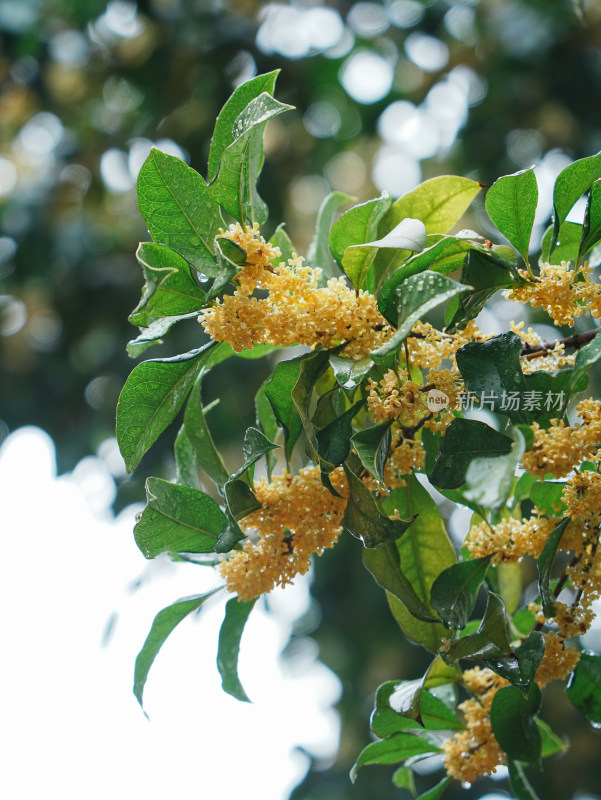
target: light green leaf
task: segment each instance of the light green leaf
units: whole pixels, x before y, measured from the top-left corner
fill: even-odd
[[[376,237],[379,223],[383,215],[391,205],[391,198],[385,194],[379,197],[353,207],[340,216],[331,228],[329,236],[329,245],[332,253],[340,265],[343,263],[344,254],[347,248],[352,245],[362,245]]]
[[[132,358],[136,358],[146,351],[150,346],[163,343],[163,338],[173,325],[187,319],[194,319],[198,316],[195,311],[189,314],[165,317],[151,321],[147,327],[142,327],[139,335],[134,339],[129,341],[126,346],[128,355]]]
[[[215,342],[210,342],[202,348],[173,358],[150,360],[138,364],[130,374],[121,392],[117,407],[116,434],[120,450],[129,473],[135,468],[143,456],[178,413],[190,391],[201,369],[208,359]]]
[[[570,261],[575,262],[579,256],[580,246],[583,235],[583,228],[582,224],[565,220],[560,227],[559,234],[553,250],[553,263],[559,264],[562,261]],[[541,255],[539,259],[539,263],[549,262],[551,258],[551,247],[553,243],[554,226],[550,225],[546,230],[542,238],[541,245]]]
[[[584,652],[581,656],[567,690],[567,695],[573,705],[591,721],[597,725],[601,723],[601,656]]]
[[[578,160],[569,165],[560,173],[555,182],[553,198],[554,220],[553,218],[554,230],[553,237],[549,253],[552,255],[558,240],[561,227],[572,209],[581,196],[587,192],[595,181],[601,176],[601,152],[596,155]]]
[[[391,422],[376,425],[358,432],[352,438],[352,443],[363,466],[368,470],[371,475],[384,485],[384,467],[389,454],[391,439]]]
[[[529,246],[538,200],[538,189],[535,174],[532,168],[499,178],[487,191],[485,203],[487,211],[491,219],[498,229],[519,252],[527,265]]]
[[[146,482],[147,505],[134,529],[136,543],[145,557],[150,559],[167,552],[207,553],[213,551],[218,538],[227,521],[225,516],[215,501],[203,492],[151,477]]]
[[[338,277],[341,273],[331,253],[329,243],[330,232],[336,214],[340,207],[354,201],[352,197],[341,192],[333,191],[325,197],[318,212],[313,239],[307,252],[307,260],[310,265],[320,267],[323,271],[323,279],[327,281],[330,277]]]
[[[174,448],[174,454],[176,462],[176,483],[194,489],[200,490],[201,488],[197,470],[197,463],[193,447],[187,435],[183,424],[176,437]]]
[[[134,683],[133,692],[141,707],[143,707],[143,692],[149,671],[157,655],[165,641],[178,624],[188,615],[198,610],[206,600],[221,589],[215,589],[205,594],[197,595],[182,599],[162,610],[156,616],[144,644],[136,659],[134,673]]]
[[[229,474],[225,467],[221,456],[215,445],[206,421],[202,405],[202,381],[203,375],[202,372],[196,380],[185,409],[184,418],[184,430],[194,452],[196,463],[205,471],[218,487],[222,488],[229,478]]]
[[[218,206],[211,198],[204,179],[180,159],[153,148],[140,171],[137,185],[139,208],[154,241],[168,246],[181,255],[202,273],[210,277],[216,274],[217,268],[213,258],[213,241],[222,222]]]
[[[241,637],[248,618],[255,604],[256,599],[244,602],[235,597],[229,600],[226,605],[225,617],[220,630],[219,637],[217,659],[217,666],[222,679],[222,688],[227,693],[241,701],[250,702],[248,697],[238,677],[238,661]]]
[[[292,391],[298,379],[302,360],[307,357],[303,355],[293,359],[279,362],[275,367],[271,376],[264,384],[265,396],[270,404],[278,424],[283,429],[284,435],[286,460],[289,465],[293,448],[302,430],[302,422],[292,398]]]

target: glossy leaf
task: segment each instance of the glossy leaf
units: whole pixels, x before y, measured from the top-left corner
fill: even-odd
[[[329,366],[329,352],[324,350],[317,350],[303,356],[300,361],[298,375],[291,392],[291,398],[300,418],[306,437],[306,450],[312,460],[317,462],[319,457],[317,447],[316,433],[310,415],[311,400],[315,384]]]
[[[591,187],[586,209],[584,222],[582,232],[582,239],[579,247],[578,258],[582,257],[601,241],[601,181],[595,181]]]
[[[371,354],[372,358],[377,361],[398,349],[406,338],[414,325],[418,321],[427,313],[442,303],[447,302],[454,296],[459,293],[468,291],[469,287],[464,286],[441,274],[430,271],[426,271],[410,277],[397,287],[398,300],[397,305],[398,316],[397,329],[389,341]]]
[[[130,323],[146,328],[152,320],[185,314],[199,310],[204,304],[206,292],[200,287],[192,272],[190,265],[181,255],[170,248],[159,244],[146,242],[140,244],[136,253],[136,258],[142,267],[145,281],[140,302],[129,316]]]
[[[217,118],[209,152],[208,165],[209,180],[214,180],[219,170],[219,166],[224,152],[233,142],[235,138],[234,128],[235,122],[251,101],[265,92],[273,96],[277,78],[281,70],[276,70],[255,77],[238,86],[223,107]]]
[[[528,689],[534,680],[536,671],[543,657],[545,649],[544,635],[539,631],[533,631],[520,646],[505,657],[485,659],[485,664],[500,676],[507,679],[512,684],[522,690]]]
[[[212,198],[204,178],[178,158],[153,148],[140,170],[137,186],[139,208],[154,241],[168,246],[181,255],[202,273],[210,277],[218,272],[213,258],[214,246],[213,242],[222,223],[219,208]]]
[[[346,459],[351,449],[352,423],[353,419],[364,405],[365,401],[361,399],[345,412],[339,415],[329,424],[316,433],[317,452],[320,460],[326,463],[329,467],[341,465]]]
[[[508,454],[497,456],[481,456],[473,459],[468,466],[465,477],[466,487],[463,492],[464,498],[480,506],[497,510],[504,506],[514,484],[516,469],[525,450],[524,438],[518,428],[513,429],[514,440],[511,450]]]
[[[215,445],[206,421],[202,405],[202,373],[197,379],[190,395],[184,414],[184,430],[192,446],[197,464],[202,468],[217,485],[221,489],[229,478],[229,474],[225,467],[221,455]]]
[[[601,723],[601,656],[584,652],[581,656],[567,690],[567,695],[573,705],[591,721],[597,725]]]
[[[342,265],[345,251],[350,245],[363,245],[376,237],[380,220],[391,204],[391,198],[386,194],[353,207],[340,216],[331,228],[329,236],[329,245],[332,253],[338,263]]]
[[[583,228],[582,224],[565,220],[560,227],[559,234],[553,252],[552,259],[553,263],[560,263],[565,260],[575,262],[578,257],[580,250],[580,245],[583,235]],[[554,229],[554,225],[548,227],[543,235],[541,243],[541,255],[539,259],[540,264],[551,261],[551,248],[553,243]]]
[[[116,435],[128,472],[133,470],[146,452],[175,417],[185,401],[201,369],[208,359],[214,342],[210,342],[202,348],[173,358],[149,360],[138,364],[130,374],[121,392],[117,408]]]
[[[170,483],[161,479],[150,477],[146,483],[147,505],[134,529],[136,543],[146,558],[154,558],[163,553],[170,552],[183,552],[202,553],[213,552],[215,544],[221,531],[226,523],[226,518],[216,502],[212,498],[200,491]]]
[[[151,346],[162,343],[163,338],[173,325],[187,319],[197,319],[197,311],[186,315],[180,315],[164,317],[149,322],[148,326],[140,329],[140,333],[135,339],[131,340],[127,343],[127,353],[132,358],[137,358],[141,355]]]
[[[341,272],[330,251],[329,238],[331,229],[336,215],[341,207],[353,201],[352,197],[342,192],[334,191],[325,197],[318,211],[314,235],[307,252],[307,261],[311,265],[320,267],[323,271],[323,279],[340,276]]]
[[[555,598],[552,590],[550,586],[551,572],[556,553],[566,528],[570,521],[570,517],[565,517],[555,528],[550,535],[540,555],[537,560],[537,566],[539,577],[539,590],[542,602],[544,615],[548,618],[553,617],[555,612]]]
[[[284,261],[286,262],[293,257],[293,254],[297,251],[287,232],[284,223],[281,223],[276,229],[269,241],[274,247],[278,247],[281,253],[281,256],[274,258],[271,263],[275,266]],[[312,263],[319,263],[317,262],[309,262]]]
[[[430,789],[418,796],[415,800],[439,800],[448,786],[451,782],[452,778],[447,776],[440,781],[440,782]]]
[[[538,188],[535,174],[532,168],[499,178],[487,191],[485,203],[487,211],[491,219],[501,233],[518,251],[527,264],[529,246],[538,200]]]
[[[539,800],[539,798],[530,784],[525,775],[522,765],[518,762],[511,759],[507,759],[507,763],[509,774],[509,780],[511,788],[517,800]]]
[[[418,754],[435,754],[440,752],[440,748],[426,737],[411,733],[402,732],[394,735],[382,741],[372,743],[363,749],[350,772],[351,782],[355,782],[359,769],[365,765],[376,764],[396,764]]]
[[[358,360],[343,357],[335,354],[331,354],[329,359],[337,382],[343,389],[349,398],[353,397],[357,389],[364,381],[375,364],[371,359],[365,358]]]
[[[514,685],[499,688],[496,692],[491,706],[490,717],[493,732],[500,746],[511,759],[533,764],[540,762],[542,745],[541,735],[534,717],[540,707],[541,697],[540,688],[533,682],[527,695]]]
[[[255,604],[256,599],[244,602],[235,597],[227,601],[224,619],[220,629],[218,644],[217,661],[218,669],[222,679],[222,687],[224,691],[240,701],[249,702],[249,699],[238,677],[238,662],[241,637],[248,618]]]
[[[389,454],[391,439],[391,423],[387,422],[372,426],[356,433],[352,438],[352,443],[363,466],[371,475],[384,485],[384,467]]]
[[[445,661],[452,662],[462,659],[476,659],[497,657],[509,655],[511,650],[507,628],[507,623],[504,606],[500,598],[492,592],[489,592],[487,606],[481,624],[476,632],[467,634],[454,641],[443,655]]]
[[[536,717],[536,723],[540,733],[542,745],[541,750],[541,757],[544,758],[564,751],[568,749],[568,745],[556,734],[553,731],[548,724]]]
[[[176,483],[194,489],[200,489],[201,487],[198,475],[196,459],[193,446],[185,431],[184,426],[182,426],[179,431],[176,438],[174,448],[174,454],[176,462]]]
[[[279,362],[275,367],[270,378],[264,383],[264,390],[265,396],[270,404],[278,424],[284,431],[286,461],[289,463],[293,448],[302,430],[302,422],[296,407],[292,399],[292,391],[298,379],[302,361],[306,356],[300,356],[293,359]]]
[[[550,250],[552,255],[559,236],[560,227],[564,222],[572,209],[581,196],[587,192],[595,181],[601,176],[601,153],[578,160],[569,165],[560,173],[555,182],[553,197],[554,223],[554,234]]]
[[[471,419],[457,418],[452,421],[440,443],[439,453],[436,459],[433,471],[428,478],[437,487],[443,489],[455,489],[465,483],[466,475],[472,461],[484,457],[502,457],[510,453],[513,443],[509,437],[499,432],[482,422]]]
[[[264,223],[268,215],[267,207],[257,192],[256,185],[263,163],[262,135],[266,122],[293,107],[275,100],[269,93],[264,92],[251,100],[234,121],[232,128],[233,140],[221,154],[218,173],[209,187],[211,197],[242,224]]]
[[[486,576],[491,556],[486,556],[482,558],[472,559],[454,564],[440,573],[432,585],[431,594],[431,607],[436,611],[447,628],[454,629],[460,629],[464,628],[473,610],[480,587]]]
[[[214,595],[220,589],[215,589],[207,593],[182,599],[162,610],[156,615],[144,644],[136,659],[134,673],[134,694],[139,703],[143,708],[143,693],[149,671],[157,655],[167,638],[175,628],[185,617],[199,609],[205,601]]]

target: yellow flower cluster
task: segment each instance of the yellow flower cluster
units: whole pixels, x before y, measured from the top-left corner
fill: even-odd
[[[465,700],[458,708],[463,712],[467,729],[444,741],[442,747],[445,756],[444,763],[447,774],[461,782],[471,783],[480,776],[490,774],[505,761],[505,754],[494,737],[490,720],[490,711],[496,691],[509,683],[505,680],[489,669],[474,668],[463,673],[463,679],[467,689],[474,695],[474,699]]]
[[[344,497],[335,497],[321,484],[319,467],[312,466],[301,470],[294,478],[287,471],[268,482],[264,480],[254,483],[254,494],[263,506],[239,521],[246,534],[254,534],[256,541],[247,540],[242,550],[232,552],[228,559],[223,561],[220,568],[228,590],[237,593],[240,600],[245,601],[272,590],[276,585],[287,586],[297,574],[306,574],[313,554],[321,555],[325,549],[333,547],[342,531],[341,524],[346,502]],[[347,485],[343,470],[339,468],[330,474],[331,485],[341,494],[347,494]]]
[[[550,534],[558,523],[558,519],[548,519],[535,514],[528,519],[519,520],[511,518],[503,520],[495,526],[490,526],[484,522],[477,525],[470,530],[468,539],[465,544],[473,558],[478,558],[493,554],[492,564],[520,561],[525,555],[539,556]]]
[[[523,303],[529,302],[532,306],[544,308],[557,325],[566,325],[573,326],[575,318],[588,311],[597,319],[601,314],[601,286],[591,280],[592,269],[586,264],[576,269],[571,269],[568,262],[562,261],[560,265],[544,264],[540,265],[540,274],[535,280],[505,291],[505,296],[513,301]],[[525,271],[521,271],[521,276],[527,280],[528,276]]]
[[[474,321],[470,321],[463,329],[454,334],[446,334],[439,331],[427,322],[418,321],[413,327],[407,341],[410,363],[424,368],[439,367],[444,359],[452,360],[454,370],[456,367],[454,360],[455,354],[459,348],[471,341],[483,341],[490,337],[483,334],[477,327]]]
[[[549,429],[542,429],[536,421],[531,427],[534,433],[534,445],[522,456],[521,463],[522,467],[536,477],[543,479],[548,473],[557,478],[564,477],[585,459],[599,460],[598,452],[601,447],[601,402],[588,399],[581,401],[575,408],[582,420],[581,425],[567,426],[562,420],[553,420]]]
[[[545,652],[535,675],[535,680],[539,688],[543,688],[550,682],[554,680],[564,680],[573,672],[580,658],[580,652],[574,648],[566,648],[564,638],[556,632],[551,631],[544,634],[545,642]]]
[[[367,386],[369,393],[367,404],[370,413],[376,423],[382,423],[397,420],[404,426],[415,426],[428,410],[420,385],[409,379],[407,370],[401,368],[396,372],[390,368],[380,382],[369,379]]]
[[[263,239],[257,225],[243,228],[237,223],[221,234],[238,244],[247,253],[246,262],[234,279],[237,287],[233,295],[226,295],[212,307],[201,312],[199,320],[208,334],[216,341],[228,341],[236,352],[261,344],[289,346],[296,344],[330,347],[347,342],[344,355],[353,358],[360,358],[383,344],[391,334],[390,327],[378,310],[375,297],[366,291],[356,292],[348,287],[343,277],[330,279],[324,287],[318,285],[322,270],[304,266],[302,258],[296,255],[275,267],[271,264],[282,254]],[[268,296],[256,296],[257,289],[262,294]]]

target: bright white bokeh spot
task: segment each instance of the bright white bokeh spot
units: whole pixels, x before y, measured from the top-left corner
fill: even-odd
[[[340,72],[340,82],[349,96],[358,102],[364,104],[372,104],[382,99],[391,91],[394,72],[392,64],[386,59],[374,51],[364,49],[360,49],[353,52],[343,65]]]
[[[81,31],[73,30],[63,30],[53,35],[49,42],[49,52],[52,59],[56,62],[64,64],[73,69],[85,66],[89,60],[89,48],[87,40],[85,36]]]
[[[0,295],[0,336],[12,336],[21,330],[27,322],[27,310],[25,304],[19,299],[10,295]]]
[[[131,178],[135,182],[142,166],[150,153],[151,149],[154,147],[163,152],[178,158],[184,161],[187,161],[186,153],[173,140],[166,138],[160,139],[154,142],[145,138],[136,138],[129,141],[128,167]]]
[[[373,38],[382,34],[386,31],[390,23],[388,16],[384,7],[374,2],[357,2],[352,7],[347,17],[347,22],[353,31],[360,37],[366,39]]]
[[[408,155],[401,149],[394,145],[384,145],[379,148],[372,167],[372,179],[376,188],[380,191],[388,190],[392,196],[398,197],[403,195],[419,184],[421,180],[421,169],[418,161]]]
[[[138,37],[143,31],[145,26],[142,20],[138,17],[137,10],[137,4],[128,0],[111,0],[107,5],[106,12],[97,20],[96,27],[101,33],[107,32],[115,36],[128,39]]]
[[[104,152],[100,160],[100,171],[101,177],[108,190],[114,193],[123,193],[134,189],[135,183],[130,173],[128,163],[128,154],[117,148],[111,148]]]
[[[11,193],[16,186],[18,178],[18,171],[11,159],[0,155],[0,196],[5,196]]]
[[[319,100],[310,105],[303,116],[303,122],[306,129],[311,135],[317,138],[328,138],[333,136],[339,131],[341,124],[341,116],[337,107],[331,102],[324,100]]]
[[[389,143],[402,146],[403,150],[406,154],[418,159],[428,158],[435,155],[440,145],[440,139],[436,122],[427,112],[408,101],[396,101],[385,109],[378,121],[378,130],[383,140]]]
[[[393,0],[388,9],[388,14],[392,24],[403,29],[409,28],[419,23],[423,17],[425,11],[423,3],[416,0]]]
[[[335,9],[320,7],[306,9],[289,6],[278,3],[270,3],[262,8],[258,15],[261,22],[256,38],[257,47],[266,54],[278,53],[290,59],[298,59],[336,46],[342,38],[345,28],[339,13]]]
[[[441,40],[433,36],[419,32],[413,32],[407,36],[404,45],[407,56],[422,70],[428,72],[434,72],[442,70],[447,65],[449,58],[449,50],[447,45]]]
[[[341,695],[338,678],[315,659],[310,643],[303,644],[303,670],[280,670],[277,661],[295,620],[309,605],[308,576],[301,577],[293,587],[270,597],[271,614],[258,602],[242,639],[239,674],[253,704],[239,703],[222,692],[214,658],[226,597],[216,595],[201,611],[180,623],[155,660],[145,691],[146,721],[131,692],[134,661],[157,611],[183,596],[207,592],[222,581],[212,568],[175,564],[163,558],[146,563],[135,545],[132,533],[136,508],[129,508],[114,519],[99,498],[107,500],[112,482],[100,458],[85,458],[72,473],[57,477],[53,441],[41,430],[30,427],[11,433],[0,448],[0,482],[3,487],[0,533],[3,556],[0,566],[0,603],[10,612],[3,616],[3,679],[0,685],[3,725],[10,735],[4,739],[0,794],[15,800],[47,796],[48,786],[59,786],[62,800],[98,799],[115,796],[154,799],[198,800],[199,796],[231,798],[259,794],[271,800],[284,800],[309,767],[309,754],[325,765],[336,755],[340,724],[333,707]],[[31,768],[31,753],[36,756],[36,769]]]
[[[41,157],[48,156],[56,148],[63,138],[64,130],[62,123],[57,116],[49,112],[39,112],[32,117],[21,129],[15,141],[15,147],[20,151],[35,157]]]
[[[324,170],[325,175],[332,187],[334,189],[351,194],[359,191],[365,182],[367,175],[366,165],[362,158],[356,153],[351,151],[343,151],[332,157],[327,163]]]
[[[475,27],[476,15],[474,9],[464,6],[453,5],[447,12],[444,17],[444,25],[448,32],[456,39],[466,44],[474,44],[477,40],[477,35]]]
[[[308,32],[308,37],[311,43],[311,47],[316,50],[322,50],[334,47],[338,44],[342,37],[345,29],[344,24],[338,11],[324,6],[307,9],[304,14],[303,24]]]

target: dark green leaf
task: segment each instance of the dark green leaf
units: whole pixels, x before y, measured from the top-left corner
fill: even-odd
[[[228,506],[225,512],[227,520],[225,525],[220,533],[214,548],[215,552],[219,554],[230,552],[238,543],[246,538],[246,534],[241,529]],[[232,498],[232,503],[235,509],[235,498]],[[249,487],[245,483],[246,488],[250,491]]]
[[[356,433],[351,440],[363,467],[368,470],[371,475],[384,485],[384,467],[389,454],[391,439],[391,422],[376,425]]]
[[[326,280],[332,277],[338,277],[341,272],[330,252],[329,241],[330,231],[336,214],[341,206],[352,202],[353,198],[341,192],[336,191],[327,195],[323,201],[318,212],[314,236],[307,253],[307,260],[309,264],[320,267],[323,271],[323,279]]]
[[[260,75],[245,82],[237,87],[221,110],[217,119],[210,147],[208,163],[208,170],[209,180],[213,180],[217,175],[223,153],[235,140],[234,125],[239,116],[253,99],[265,92],[273,96],[276,80],[281,70],[275,70],[269,73]]]
[[[510,454],[497,456],[484,456],[473,459],[468,466],[465,477],[466,487],[463,491],[464,498],[480,506],[497,510],[504,506],[511,491],[515,480],[515,473],[525,449],[523,436],[518,429],[513,429],[514,440]]]
[[[331,252],[341,266],[346,248],[352,245],[362,245],[376,238],[379,223],[383,215],[391,205],[391,199],[387,194],[353,207],[340,216],[338,220],[332,225],[329,236],[329,244]]]
[[[398,286],[396,291],[398,295],[397,308],[398,313],[397,330],[387,343],[371,354],[375,361],[398,349],[406,338],[414,324],[435,307],[447,301],[456,294],[468,291],[469,287],[457,283],[445,275],[427,270],[415,276],[411,276]]]
[[[507,655],[511,652],[504,605],[501,599],[490,591],[484,617],[477,632],[468,634],[454,641],[443,656],[447,662],[452,662],[462,658],[471,659],[491,658]]]
[[[449,777],[445,777],[440,782],[430,789],[420,795],[414,800],[439,800],[453,778]]]
[[[507,686],[497,690],[494,697],[490,713],[490,718],[493,732],[500,746],[510,759],[517,760],[531,764],[539,763],[541,756],[542,742],[540,733],[534,717],[540,707],[541,695],[540,690],[536,684],[532,683],[527,696],[517,686]]]
[[[509,780],[512,791],[518,800],[539,800],[538,796],[530,784],[525,775],[522,765],[518,762],[511,759],[507,759],[507,764],[509,772]]]
[[[144,644],[136,659],[134,674],[134,694],[139,703],[143,708],[143,694],[144,688],[150,668],[165,641],[177,625],[187,616],[200,608],[205,601],[220,589],[215,589],[205,594],[182,599],[162,610],[156,616]]]
[[[222,687],[224,691],[240,701],[250,702],[238,677],[238,661],[241,637],[248,618],[254,606],[256,599],[246,602],[240,601],[235,597],[226,602],[225,617],[220,629],[217,658],[217,666],[222,679]]]
[[[399,713],[411,706],[415,693],[419,691],[423,681],[418,679],[413,681],[388,681],[380,686],[376,693],[375,707],[370,720],[370,727],[374,734],[380,738],[387,738],[394,734],[409,730],[423,731],[423,726],[414,718],[406,714]]]
[[[184,426],[182,426],[177,435],[174,447],[174,452],[176,463],[176,483],[190,488],[201,489],[197,468],[197,463],[193,446],[185,431]]]
[[[189,314],[165,317],[151,321],[148,326],[140,329],[140,333],[135,339],[131,340],[127,343],[127,353],[132,358],[136,358],[146,351],[150,346],[163,343],[163,338],[173,325],[184,320],[197,318],[197,312],[193,312]]]
[[[528,264],[528,253],[533,224],[538,201],[538,190],[536,178],[533,169],[528,169],[498,179],[487,191],[485,203],[487,211],[491,219],[498,229],[519,252]]]
[[[226,522],[226,517],[213,499],[202,492],[152,477],[146,481],[147,505],[134,529],[136,543],[146,558],[154,558],[165,552],[187,552],[200,553],[213,552],[216,541]]]
[[[159,318],[189,314],[203,307],[206,293],[199,285],[192,272],[190,264],[180,255],[170,248],[159,244],[146,242],[139,245],[136,256],[143,270],[145,282],[140,302],[129,316],[130,323],[147,328],[150,322]]]
[[[245,251],[229,239],[218,237],[215,240],[215,258],[218,269],[217,273],[206,297],[207,302],[214,300],[231,281],[234,276],[240,271],[240,264],[245,262],[246,256]]]
[[[130,374],[121,392],[117,408],[116,434],[120,450],[129,473],[137,466],[142,457],[168,425],[172,422],[188,395],[200,370],[209,358],[214,342],[210,342],[202,348],[173,358],[149,360],[138,364]]]
[[[310,415],[310,408],[313,391],[316,383],[329,365],[329,353],[325,350],[316,350],[300,358],[298,377],[291,391],[291,398],[300,418],[306,437],[306,450],[309,456],[314,462],[318,461],[317,443],[315,430]]]
[[[521,402],[516,409],[511,402],[513,398],[521,398],[525,389],[525,383],[520,364],[520,356],[523,344],[519,336],[511,331],[491,338],[483,342],[470,342],[459,349],[456,356],[458,366],[468,391],[476,395],[480,401],[477,407],[488,409],[508,416],[515,422],[524,423],[528,421]]]
[[[491,556],[476,559],[472,559],[454,564],[441,572],[433,583],[431,591],[431,606],[439,615],[446,627],[452,629],[463,629],[473,610],[479,589],[486,576]]]
[[[510,453],[513,443],[511,439],[482,422],[471,419],[457,418],[452,421],[440,443],[439,453],[433,470],[429,477],[430,481],[437,487],[444,489],[455,489],[462,485],[465,481],[467,471],[472,461],[486,456],[491,457],[501,457]]]
[[[553,732],[548,724],[536,717],[536,723],[540,733],[542,742],[541,757],[544,758],[566,750],[568,749],[568,745],[558,736]]]
[[[601,176],[601,152],[596,155],[578,160],[569,165],[560,173],[555,182],[553,198],[554,218],[554,235],[550,250],[552,254],[558,239],[561,226],[580,197],[588,191],[595,180]]]
[[[302,422],[292,398],[292,391],[298,379],[302,360],[307,357],[303,355],[293,359],[279,362],[275,367],[271,376],[264,384],[265,395],[272,408],[275,417],[279,425],[284,431],[286,462],[289,463],[293,448],[302,430]]]
[[[582,233],[582,238],[579,249],[578,258],[582,257],[597,244],[601,241],[601,181],[595,181],[590,188],[590,194],[588,199]]]
[[[205,181],[196,171],[189,167],[180,159],[153,148],[141,169],[138,178],[138,199],[140,210],[153,240],[158,243],[167,245],[181,255],[202,273],[210,277],[218,271],[213,258],[213,242],[222,222],[218,206],[211,198]]]
[[[225,496],[230,513],[236,522],[262,506],[256,498],[248,484],[244,480],[236,479],[230,481],[225,485],[224,490]],[[217,552],[223,552],[223,538],[219,544],[220,548]],[[227,540],[230,541],[230,536],[228,532]]]
[[[256,185],[263,163],[262,136],[266,121],[293,107],[275,100],[267,91],[253,98],[235,120],[232,129],[233,140],[221,154],[219,169],[217,175],[209,187],[212,198],[242,224],[264,223],[268,215],[267,207],[257,192]]]
[[[551,572],[554,559],[559,545],[566,528],[570,521],[570,517],[565,517],[557,526],[550,535],[537,561],[537,565],[539,577],[539,590],[542,602],[545,617],[550,618],[554,616],[555,610],[555,598],[552,590],[550,586]]]
[[[528,689],[534,680],[536,671],[544,655],[545,643],[543,634],[539,631],[532,631],[522,645],[507,656],[489,659],[485,659],[485,665],[521,690]]]
[[[280,447],[271,441],[260,431],[256,428],[250,427],[246,430],[243,445],[244,463],[232,476],[231,481],[240,477],[254,464],[272,450]]]
[[[355,360],[332,354],[329,359],[337,382],[343,389],[351,400],[356,391],[357,387],[361,385],[374,365],[374,362],[368,358],[364,358],[360,360]]]
[[[589,720],[597,725],[601,723],[601,656],[583,652],[581,656],[567,690],[567,695],[574,706],[586,716]]]
[[[184,430],[193,448],[197,464],[202,468],[217,485],[221,489],[229,478],[229,474],[225,467],[221,456],[214,443],[209,429],[207,425],[202,405],[202,372],[195,383],[189,398],[184,415]]]
[[[366,401],[362,399],[345,412],[337,417],[329,424],[316,433],[316,440],[318,456],[328,467],[341,465],[346,459],[350,451],[352,431],[352,421]]]
[[[412,756],[422,754],[434,754],[440,752],[440,748],[425,737],[416,734],[403,732],[394,735],[382,741],[372,743],[363,749],[350,772],[350,779],[354,784],[360,767],[371,764],[391,764],[398,763]]]

